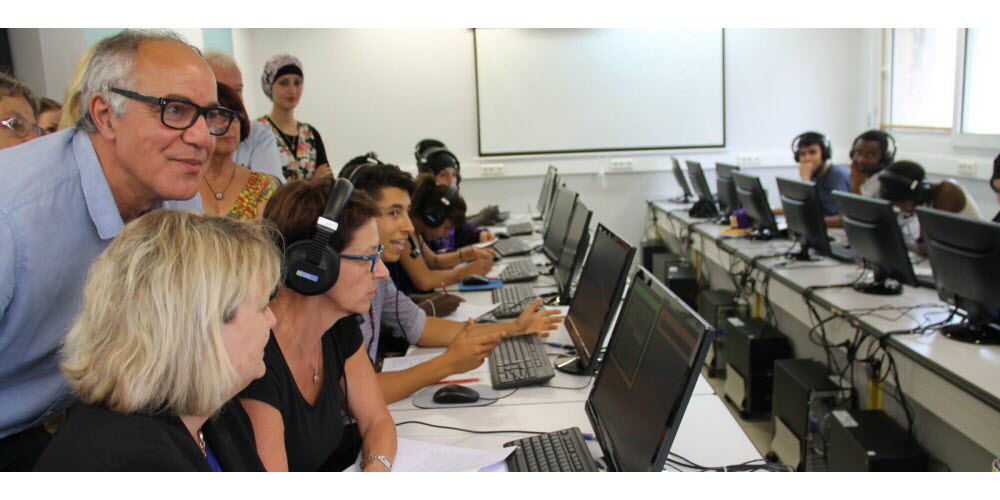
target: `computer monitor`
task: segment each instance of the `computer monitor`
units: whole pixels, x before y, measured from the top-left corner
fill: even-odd
[[[624,292],[627,277],[636,249],[603,225],[598,224],[589,253],[583,266],[578,284],[570,305],[564,324],[574,345],[576,356],[568,360],[557,361],[556,366],[560,371],[581,375],[594,373],[599,363],[600,353]]]
[[[577,197],[577,193],[561,186],[556,192],[553,203],[553,208],[550,215],[548,227],[544,233],[543,252],[552,262],[558,262],[561,255],[573,210]]]
[[[734,165],[723,163],[716,163],[717,194],[720,210],[727,217],[733,213],[737,209],[741,208],[741,204],[737,196],[735,183],[732,178],[732,174],[739,171],[739,167]]]
[[[696,383],[714,332],[711,326],[649,272],[641,267],[634,276],[620,313],[605,357],[585,406],[588,416],[601,447],[609,470],[634,472],[662,470]]]
[[[536,207],[539,214],[544,214],[553,193],[553,187],[557,171],[556,167],[549,165],[543,183],[542,187]]]
[[[693,196],[692,195],[691,190],[688,184],[683,171],[677,158],[671,156],[671,159],[673,166],[672,170],[676,181],[683,191],[683,196],[673,200],[682,203],[686,203],[690,202]]]
[[[775,218],[769,204],[766,194],[759,177],[735,171],[732,175],[736,185],[737,195],[747,214],[753,222],[754,228],[751,238],[760,239],[769,239],[779,234]]]
[[[557,189],[560,187],[560,178],[557,173],[553,176],[551,190],[551,195],[542,216],[543,224],[542,233],[545,234],[551,221],[551,214],[555,205],[554,200]]]
[[[966,312],[965,319],[959,324],[942,328],[942,333],[952,339],[979,344],[1000,344],[1000,264],[1000,223],[972,219],[955,214],[918,206],[916,210],[929,259],[934,272],[939,298]]]
[[[693,188],[699,199],[688,214],[695,217],[711,218],[719,218],[719,212],[700,163],[692,161],[686,161],[689,179]]]
[[[801,249],[795,256],[798,260],[810,260],[810,249],[823,256],[831,256],[832,252],[828,237],[818,189],[814,183],[793,179],[777,177],[777,183],[789,234],[799,241]]]
[[[591,221],[592,213],[578,196],[575,204],[563,246],[561,254],[554,268],[553,274],[559,290],[561,303],[568,303],[572,294],[571,287],[575,273],[581,266],[589,241],[589,226]]]
[[[840,191],[833,191],[833,196],[842,220],[850,245],[856,256],[864,262],[866,266],[874,271],[874,281],[855,285],[856,289],[865,293],[884,295],[894,295],[902,292],[901,283],[917,287],[917,282],[905,243],[891,203],[886,200],[865,197]]]

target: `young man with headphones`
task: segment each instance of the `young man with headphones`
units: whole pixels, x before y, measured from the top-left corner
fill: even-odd
[[[852,161],[850,171],[850,184],[851,192],[869,197],[879,197],[880,187],[877,174],[893,162],[896,152],[896,146],[895,139],[889,134],[883,131],[874,129],[864,132],[853,141],[850,156]]]
[[[849,173],[847,169],[832,163],[832,147],[830,141],[824,134],[812,130],[798,135],[793,141],[791,147],[794,159],[799,164],[799,174],[802,181],[814,182],[818,189],[825,221],[827,227],[843,227],[832,194],[833,190],[849,191],[850,185]]]
[[[897,161],[889,166],[879,174],[880,197],[893,203],[894,207],[900,212],[899,223],[907,245],[912,250],[923,255],[924,251],[921,243],[919,223],[914,211],[917,206],[925,206],[962,215],[976,219],[982,219],[981,212],[970,194],[953,179],[945,179],[936,183],[926,182],[926,172],[921,165],[911,161]]]
[[[377,290],[372,309],[374,316],[371,321],[365,321],[361,326],[370,359],[377,366],[380,356],[378,349],[382,327],[389,326],[394,336],[405,338],[409,343],[425,347],[448,347],[444,354],[403,371],[379,373],[378,380],[387,402],[391,403],[404,398],[416,391],[454,374],[467,372],[480,366],[504,336],[539,332],[545,336],[562,321],[556,310],[539,311],[541,300],[537,300],[514,321],[482,324],[465,323],[429,317],[406,296],[397,290],[391,280],[383,280]],[[414,227],[409,216],[411,195],[415,188],[414,178],[394,165],[379,164],[349,165],[340,171],[340,177],[352,178],[357,189],[365,192],[374,199],[380,213],[377,219],[383,249],[382,258],[391,272],[398,271],[398,261],[409,253],[408,239],[413,235]]]

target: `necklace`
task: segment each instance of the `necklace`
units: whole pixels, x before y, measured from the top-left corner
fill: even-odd
[[[225,187],[221,192],[216,190],[209,182],[207,176],[203,176],[203,179],[206,184],[214,194],[215,199],[220,201],[223,199],[225,191],[227,191],[231,185],[234,179],[235,175],[236,167],[235,162],[234,164],[230,178]]]
[[[197,435],[198,433],[198,441],[197,443],[203,455],[207,457],[206,444],[204,438],[203,433],[201,429],[199,429]]]
[[[288,315],[286,313],[284,316],[283,322],[289,326],[293,335],[293,338],[313,372],[313,382],[317,384],[320,382],[320,375],[318,370],[306,352],[298,337],[294,327],[288,319]]]

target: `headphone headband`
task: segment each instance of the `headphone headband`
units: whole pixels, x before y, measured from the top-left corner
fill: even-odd
[[[792,142],[791,147],[795,161],[798,162],[800,157],[799,150],[799,144],[803,139],[815,138],[820,144],[822,155],[822,160],[825,161],[832,159],[832,146],[827,136],[824,134],[814,131],[807,131],[795,137]]]
[[[857,151],[857,147],[862,140],[872,140],[863,137],[868,134],[875,134],[879,135],[879,140],[881,151],[881,158],[878,165],[880,169],[884,168],[891,164],[894,160],[897,148],[896,141],[892,135],[882,130],[871,130],[858,136],[852,144],[849,156],[853,159]]]
[[[340,178],[335,181],[322,214],[317,218],[315,234],[312,239],[296,241],[288,245],[285,251],[285,283],[287,287],[300,294],[309,296],[322,294],[334,286],[339,275],[339,254],[328,245],[339,226],[337,219],[348,202],[354,191],[353,185],[348,179]]]

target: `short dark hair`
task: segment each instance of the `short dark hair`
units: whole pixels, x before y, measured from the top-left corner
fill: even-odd
[[[218,101],[221,106],[236,112],[238,121],[240,125],[240,134],[239,138],[240,142],[244,141],[249,136],[250,128],[250,122],[246,110],[238,93],[232,87],[217,81],[217,91]]]
[[[911,180],[920,182],[924,181],[926,174],[925,169],[919,164],[915,162],[906,160],[902,160],[893,163],[889,167],[885,168],[887,172],[903,176]]]
[[[817,132],[813,132],[809,131],[800,135],[797,143],[798,147],[818,145],[822,148],[824,147],[824,140],[825,136],[822,134]]]
[[[388,164],[373,164],[366,161],[356,161],[362,158],[366,158],[367,154],[351,160],[340,170],[339,177],[350,179],[358,169],[365,169],[352,180],[356,190],[364,192],[374,200],[378,200],[380,196],[380,190],[385,187],[394,187],[404,190],[412,197],[416,187],[415,181],[411,174],[405,172],[396,165]]]
[[[311,239],[315,236],[317,218],[322,215],[336,179],[330,176],[323,176],[307,180],[296,180],[279,187],[266,205],[263,217],[266,221],[275,225],[283,241],[275,242],[282,253],[286,246],[294,242]],[[378,216],[379,212],[371,198],[362,192],[355,191],[336,219],[339,226],[330,241],[330,247],[340,252],[348,245],[357,230],[370,220]]]
[[[997,179],[1000,179],[1000,153],[993,162],[993,173],[990,180],[990,184],[992,189],[996,192],[1000,193],[1000,191],[995,186]]]
[[[425,173],[418,176],[411,206],[411,215],[418,218],[422,211],[433,205],[442,205],[441,201],[448,193],[450,186],[437,184],[436,178],[433,174]],[[445,219],[452,222],[457,227],[464,224],[467,207],[466,202],[457,191],[448,198],[449,204],[444,207]]]

